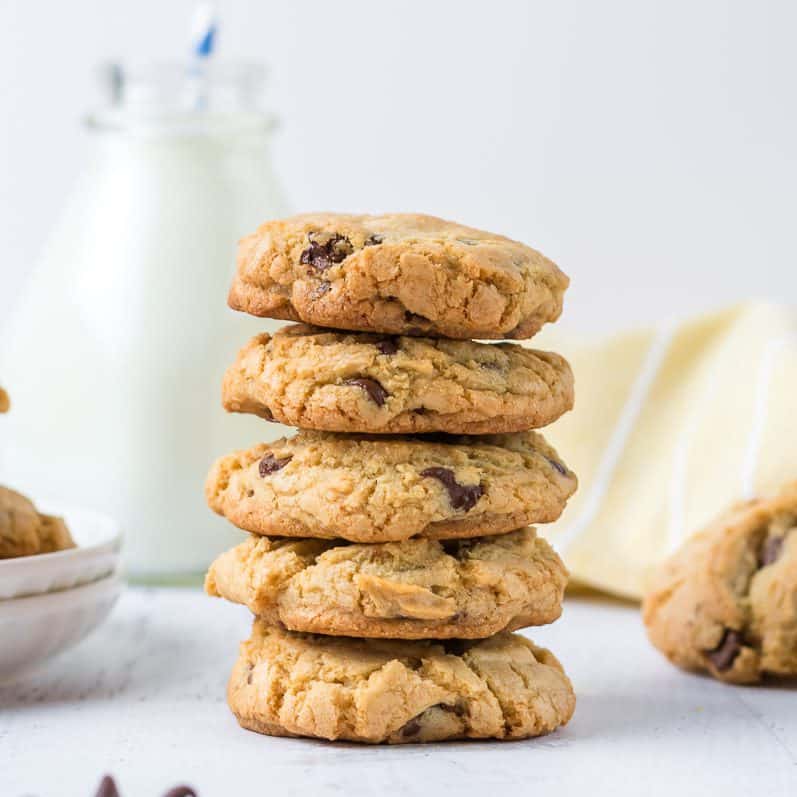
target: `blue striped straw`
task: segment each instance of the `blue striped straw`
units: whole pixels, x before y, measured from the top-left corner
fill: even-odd
[[[194,13],[192,22],[191,45],[192,60],[189,71],[192,99],[191,105],[196,110],[206,109],[208,100],[207,91],[207,65],[214,52],[218,28],[217,20],[214,5],[209,2],[203,2],[198,5]]]

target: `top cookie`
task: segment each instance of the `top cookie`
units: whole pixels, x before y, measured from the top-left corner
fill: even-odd
[[[659,571],[643,605],[644,618],[651,641],[674,663],[685,668],[706,670],[720,680],[735,683],[753,683],[768,674],[791,677],[797,676],[797,482],[792,482],[773,498],[744,502],[734,507],[703,531],[693,536]]]
[[[69,531],[61,518],[40,514],[29,500],[19,493],[8,488],[0,486],[0,559],[11,558],[54,552],[75,546]]]
[[[437,432],[472,434],[516,432],[547,425],[573,406],[573,375],[563,357],[510,343],[488,344],[477,342],[339,332],[293,324],[271,336],[263,334],[248,342],[226,374],[223,387],[223,404],[228,411],[247,412],[301,428],[327,431],[401,434]]]
[[[265,224],[240,242],[236,274],[229,295],[230,307],[259,316],[302,321],[320,326],[394,334],[489,339],[532,337],[546,322],[556,321],[561,312],[563,294],[570,280],[553,262],[531,248],[507,238],[424,215],[396,214],[377,216],[333,214],[305,214]]]

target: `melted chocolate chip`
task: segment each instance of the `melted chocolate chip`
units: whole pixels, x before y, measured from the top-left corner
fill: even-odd
[[[300,262],[305,265],[309,265],[315,271],[325,271],[333,265],[341,262],[353,252],[353,248],[348,238],[336,233],[310,233],[308,236],[309,246],[301,253]]]
[[[760,553],[759,562],[759,567],[764,567],[772,564],[778,560],[783,549],[784,541],[784,537],[770,537],[765,541]]]
[[[329,281],[323,280],[312,290],[310,294],[310,298],[314,300],[318,299],[325,295],[331,288],[331,284]]]
[[[345,380],[343,384],[348,385],[357,386],[366,392],[371,400],[378,406],[383,406],[389,394],[378,381],[367,377],[358,377]]]
[[[442,467],[430,467],[421,472],[421,476],[434,478],[441,482],[448,492],[450,502],[453,508],[468,511],[474,506],[484,493],[483,485],[463,485],[456,481],[453,470]]]
[[[442,703],[438,703],[436,707],[446,712],[450,713],[454,713],[456,716],[461,717],[466,713],[466,709],[463,704],[459,703],[452,705]]]
[[[376,245],[381,244],[384,240],[383,236],[379,234],[372,234],[366,238],[364,242],[364,246],[372,246]]]
[[[162,797],[197,797],[196,792],[190,787],[183,785],[179,785],[174,787],[165,793]]]
[[[557,472],[564,476],[568,475],[567,474],[567,470],[562,464],[555,460],[548,457],[546,457],[547,460]]]
[[[270,451],[260,461],[258,470],[261,477],[264,477],[280,470],[286,466],[291,461],[292,456],[280,458],[275,457]]]
[[[386,338],[378,341],[374,344],[381,354],[386,355],[392,355],[397,353],[399,347],[396,338]]]
[[[742,647],[742,636],[738,631],[731,629],[726,629],[718,646],[707,654],[708,658],[717,670],[721,672],[731,668]]]
[[[421,728],[419,717],[415,717],[406,723],[401,730],[401,736],[406,738],[418,734]]]
[[[105,774],[100,783],[95,797],[119,797],[119,793],[114,780],[111,776]]]

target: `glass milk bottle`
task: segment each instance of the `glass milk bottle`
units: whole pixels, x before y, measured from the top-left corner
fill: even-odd
[[[211,68],[199,92],[189,72],[179,67],[156,66],[117,83],[116,106],[88,118],[93,154],[13,313],[0,334],[0,381],[11,393],[13,405],[0,442],[0,473],[7,482],[49,501],[98,509],[118,518],[124,527],[127,571],[137,579],[162,580],[202,572],[215,555],[242,537],[205,507],[203,481],[214,457],[280,435],[285,429],[245,416],[226,416],[219,403],[222,372],[250,336],[275,325],[232,312],[226,305],[237,240],[266,219],[285,214],[281,192],[270,167],[268,143],[274,120],[254,108],[260,71],[250,66]]]

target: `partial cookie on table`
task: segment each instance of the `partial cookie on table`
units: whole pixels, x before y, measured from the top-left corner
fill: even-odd
[[[224,456],[213,465],[205,485],[209,507],[242,529],[262,535],[340,539],[356,542],[389,542],[420,536],[439,539],[500,534],[531,524],[557,520],[577,484],[576,476],[564,465],[555,450],[536,432],[478,437],[380,437],[302,431],[296,435]]]
[[[230,307],[255,315],[304,322],[332,328],[451,338],[528,338],[561,315],[563,295],[570,280],[556,265],[534,249],[505,237],[422,214],[396,214],[376,216],[325,213],[301,215],[266,223],[240,242],[237,270],[229,295]]]
[[[39,513],[31,502],[23,495],[8,488],[0,486],[0,559],[13,558],[53,552],[75,547],[75,544],[65,524],[61,518]]]
[[[644,618],[650,639],[673,663],[688,669],[705,670],[718,679],[732,683],[754,683],[767,675],[797,677],[797,482],[786,485],[776,496],[737,504],[704,530],[693,536],[659,571],[643,605]]]
[[[4,413],[8,411],[10,407],[10,399],[7,392],[0,386],[0,413]]]
[[[340,636],[411,639],[428,638],[483,638],[505,630],[550,623],[559,617],[568,572],[554,550],[530,528],[499,536],[442,542],[421,538],[401,542],[363,545],[321,540],[295,540],[254,536],[221,556],[211,565],[206,581],[207,593],[245,605],[269,625],[280,624],[290,630]]]
[[[251,638],[243,644],[228,686],[228,703],[242,727],[274,736],[305,736],[372,743],[410,743],[479,738],[516,739],[547,734],[569,721],[576,705],[572,687],[555,655],[518,635],[504,633],[476,642],[453,640],[449,642],[419,641],[365,640],[296,634],[255,621]]]
[[[515,432],[548,425],[572,408],[574,397],[573,374],[566,360],[557,354],[528,349],[514,343],[486,344],[476,342],[339,332],[293,324],[272,335],[258,335],[245,346],[226,373],[223,386],[223,404],[228,411],[246,412],[301,428],[340,432],[477,434]]]

